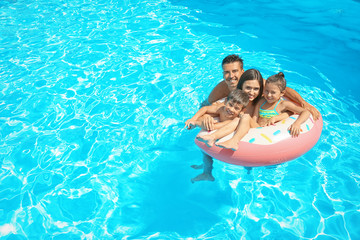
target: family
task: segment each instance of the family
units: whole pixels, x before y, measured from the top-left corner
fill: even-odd
[[[297,137],[300,132],[300,125],[307,120],[311,114],[316,121],[320,114],[317,109],[308,103],[294,90],[286,86],[285,75],[281,72],[271,76],[265,81],[259,71],[255,69],[243,70],[243,60],[237,55],[233,54],[226,57],[222,60],[223,80],[211,92],[206,102],[203,103],[203,107],[191,118],[185,122],[185,127],[191,129],[197,126],[209,131],[218,130],[210,134],[197,138],[209,146],[216,145],[220,147],[234,150],[238,150],[238,143],[248,132],[250,128],[270,125],[287,118],[292,114],[299,114],[298,118],[289,128],[290,133],[293,137]],[[203,153],[203,164],[191,166],[196,169],[203,169],[202,173],[191,179],[193,183],[197,181],[215,181],[212,172],[213,158]],[[233,132],[235,132],[233,137],[225,142],[218,143],[215,141]],[[283,96],[290,100],[282,99]]]

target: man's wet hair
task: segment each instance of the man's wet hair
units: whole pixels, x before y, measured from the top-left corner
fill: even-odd
[[[243,60],[240,56],[239,58],[239,55],[233,54],[231,55],[229,55],[224,58],[222,62],[222,67],[225,64],[233,63],[235,62],[239,62],[242,70],[243,68]]]

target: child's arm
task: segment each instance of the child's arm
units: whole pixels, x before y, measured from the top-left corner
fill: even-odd
[[[220,129],[221,128],[233,121],[234,120],[226,120],[224,121],[215,123],[213,129],[214,130]]]
[[[197,124],[197,122],[198,118],[206,114],[213,114],[217,113],[218,108],[219,110],[220,105],[209,105],[211,106],[206,106],[199,109],[199,110],[192,118],[188,119],[185,123],[185,127],[190,130],[190,129],[194,128]]]
[[[310,116],[310,112],[307,110],[301,107],[300,107],[289,101],[283,101],[283,105],[284,109],[282,110],[285,110],[293,112],[299,114],[299,116],[295,122],[289,127],[290,133],[293,137],[297,137],[300,133],[301,128],[300,125],[306,121],[309,117]]]
[[[262,127],[267,126],[273,125],[277,122],[279,122],[288,118],[291,114],[291,112],[287,111],[285,111],[280,114],[269,119]]]

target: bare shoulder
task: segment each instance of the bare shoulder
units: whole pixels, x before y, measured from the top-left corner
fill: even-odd
[[[212,104],[208,106],[207,105],[207,109],[213,113],[216,113],[222,111],[222,108],[224,108],[225,104],[221,103],[216,103],[216,102]]]
[[[257,103],[257,105],[262,105],[266,100],[263,96]]]
[[[296,104],[291,101],[287,100],[282,100],[279,104],[278,106],[280,111],[289,111],[296,112],[300,111],[301,107],[297,106]]]
[[[279,106],[287,107],[285,106],[291,106],[295,105],[292,101],[288,100],[283,100],[279,103]]]
[[[254,111],[257,105],[256,103],[256,105],[252,102],[251,102],[246,106],[246,110],[245,113],[250,115],[252,116],[254,115]]]
[[[223,80],[215,86],[215,87],[211,92],[208,98],[208,101],[211,103],[218,101],[218,100],[228,96],[229,92],[228,86],[227,85],[225,81]]]

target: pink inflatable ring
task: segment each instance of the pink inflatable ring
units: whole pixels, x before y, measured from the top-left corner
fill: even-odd
[[[263,166],[280,164],[296,158],[304,154],[312,148],[316,144],[320,137],[323,125],[323,121],[321,115],[317,122],[313,120],[312,116],[305,122],[301,126],[301,134],[297,137],[291,137],[287,128],[297,119],[298,115],[294,115],[287,118],[287,119],[277,123],[273,126],[263,127],[250,129],[247,135],[243,138],[239,144],[239,148],[236,152],[230,149],[224,149],[217,146],[208,147],[206,144],[196,139],[195,140],[196,145],[202,149],[206,153],[214,158],[230,164],[252,167],[257,166]],[[217,141],[222,142],[230,139],[233,135],[233,133]],[[202,130],[201,130],[198,135],[199,136],[212,133]]]

